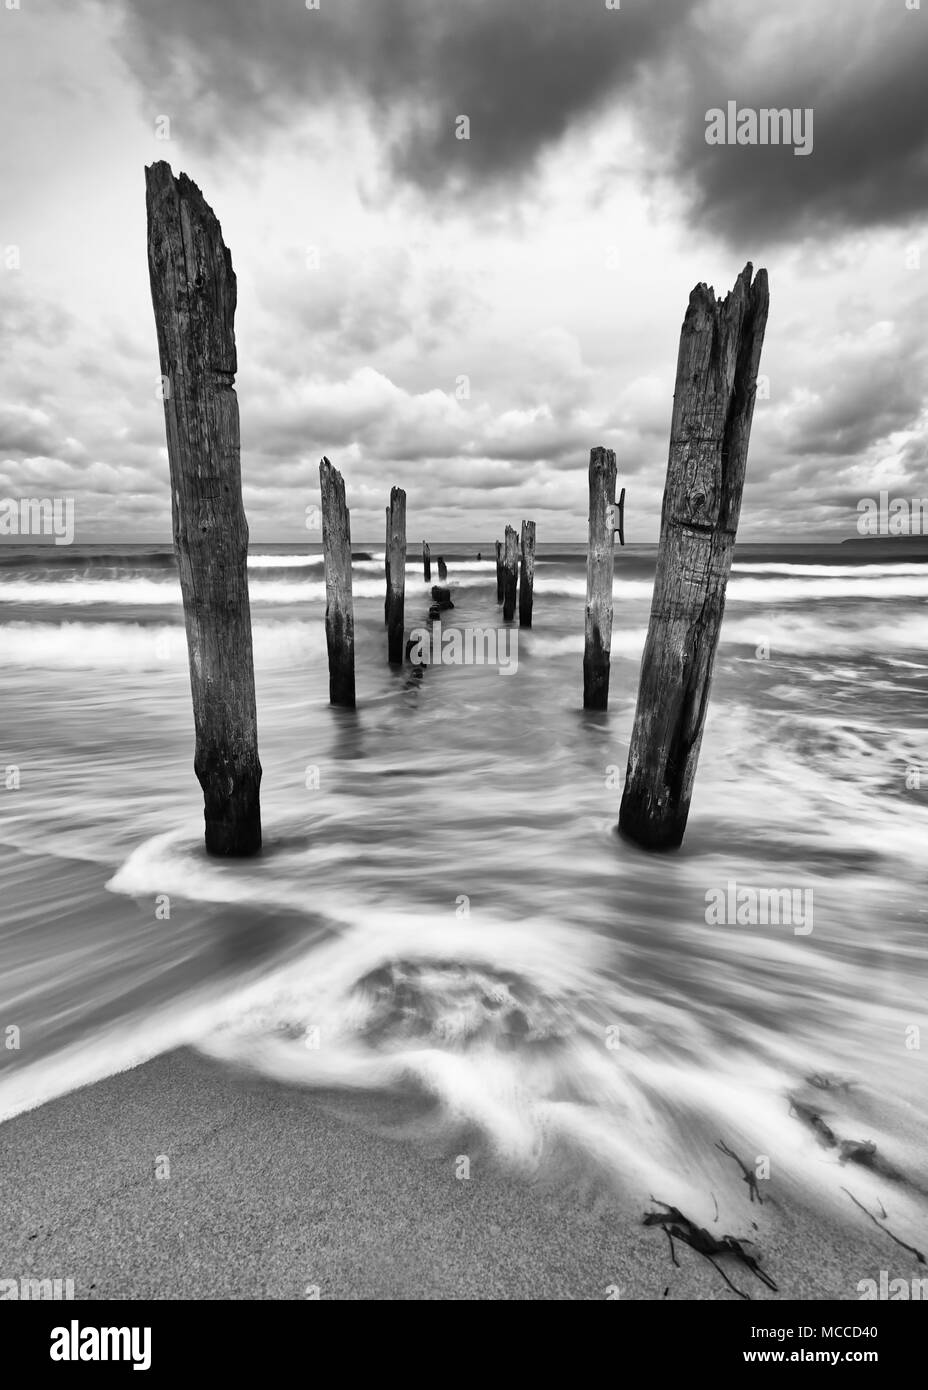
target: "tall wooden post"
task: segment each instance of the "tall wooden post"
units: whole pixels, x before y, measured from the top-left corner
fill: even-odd
[[[173,533],[185,615],[196,738],[194,769],[204,792],[206,850],[220,856],[248,856],[261,849],[259,790],[262,772],[258,754],[252,636],[247,578],[248,529],[242,501],[238,402],[233,385],[237,368],[234,326],[236,279],[219,223],[200,190],[184,173],[175,178],[168,163],[158,162],[146,169],[149,274],[160,357],[171,484]]]
[[[533,587],[535,556],[536,522],[523,520],[521,527],[520,549],[521,553],[521,560],[519,586],[519,609],[520,627],[531,628],[533,608]]]
[[[427,542],[423,541],[422,546],[423,570],[423,575],[425,582],[430,582],[431,578],[430,546]]]
[[[589,521],[583,674],[584,687],[583,706],[589,710],[605,710],[608,706],[613,605],[615,500],[617,465],[614,451],[600,446],[591,450],[589,469]]]
[[[388,511],[388,591],[387,598],[388,660],[390,664],[402,664],[404,656],[404,613],[406,546],[406,495],[404,490],[394,486],[391,490],[391,499]]]
[[[447,580],[447,566],[443,556],[438,556],[437,562],[438,568],[438,574],[439,580]]]
[[[752,283],[752,265],[748,264],[723,302],[703,283],[693,290],[681,332],[657,569],[620,817],[621,831],[648,849],[677,847],[683,840],[698,759],[741,504],[758,371],[769,305],[767,274],[761,269]]]
[[[329,669],[330,703],[355,708],[354,618],[353,614],[350,521],[343,478],[324,456],[319,465],[322,509],[322,533],[327,601],[325,623]]]
[[[503,603],[504,597],[504,577],[503,544],[498,539],[495,543],[496,551],[496,571],[497,593],[497,604]]]
[[[385,512],[385,585],[384,616],[385,626],[389,623],[391,584],[390,573],[391,516],[390,507],[386,507]]]
[[[504,596],[503,619],[507,622],[512,621],[515,613],[517,589],[518,559],[518,538],[514,529],[507,525],[505,530],[504,567]]]

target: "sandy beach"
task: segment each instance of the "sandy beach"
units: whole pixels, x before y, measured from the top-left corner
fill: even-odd
[[[619,1366],[715,1375],[756,1360],[839,1365],[917,1357],[914,1326],[875,1302],[928,1301],[928,156],[928,0],[822,0],[569,4],[567,0],[112,0],[0,0],[0,190],[0,1125],[0,1304],[12,1300],[16,1365],[119,1360],[156,1374],[287,1373],[293,1301],[617,1300]],[[158,1322],[154,1362],[132,1339]]]
[[[738,1297],[706,1259],[676,1240],[674,1267],[663,1230],[643,1227],[641,1208],[567,1166],[534,1182],[503,1170],[472,1141],[470,1179],[458,1179],[457,1153],[407,1142],[396,1133],[412,1115],[411,1101],[317,1096],[222,1066],[184,1049],[23,1114],[0,1127],[0,1200],[4,1214],[0,1236],[0,1272],[5,1277],[72,1278],[76,1299],[332,1298],[349,1299],[715,1299]],[[776,1295],[727,1255],[720,1266],[749,1297],[857,1298],[847,1269],[916,1273],[914,1261],[851,1219],[843,1234],[810,1211],[788,1208],[773,1198],[751,1207],[746,1190],[738,1235],[754,1235],[763,1246],[763,1266],[779,1286]]]
[[[540,548],[535,582],[545,622],[521,641],[519,670],[507,681],[487,666],[395,673],[383,661],[382,559],[357,558],[360,712],[345,720],[328,709],[320,555],[282,546],[253,556],[265,779],[263,856],[231,864],[206,857],[190,737],[189,676],[169,547],[127,555],[114,582],[110,556],[74,552],[64,579],[41,558],[20,566],[21,624],[35,585],[61,605],[9,648],[3,684],[20,785],[9,792],[0,846],[0,1280],[71,1279],[76,1299],[333,1298],[738,1300],[859,1299],[862,1280],[921,1280],[926,1235],[923,895],[920,870],[928,814],[904,772],[918,761],[924,674],[905,653],[928,583],[923,565],[746,547],[734,573],[695,818],[681,854],[651,857],[618,840],[616,766],[623,764],[655,555],[634,550],[622,560],[623,625],[614,642],[612,707],[606,717],[578,718],[584,547]],[[814,929],[706,912],[745,886],[814,898]],[[493,618],[494,565],[447,546],[457,623]],[[36,699],[35,646],[65,678]],[[108,595],[107,624],[73,622],[75,594],[94,616]],[[420,575],[409,575],[410,613],[429,596]],[[758,631],[774,641],[770,661],[754,659]],[[866,692],[867,718],[848,719]]]

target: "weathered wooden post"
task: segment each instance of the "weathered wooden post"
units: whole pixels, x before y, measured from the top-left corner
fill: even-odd
[[[590,710],[605,710],[608,706],[613,605],[615,500],[617,465],[614,451],[598,446],[591,450],[589,469],[589,521],[583,674],[584,687],[583,707]]]
[[[497,592],[497,604],[503,603],[504,597],[504,574],[503,551],[503,544],[498,539],[495,543],[496,549],[496,570]]]
[[[237,368],[234,323],[237,287],[230,254],[223,241],[220,224],[197,186],[182,172],[176,180],[168,163],[158,161],[146,170],[149,275],[160,357],[172,497],[173,534],[185,614],[196,739],[194,768],[204,793],[206,850],[220,856],[248,856],[262,848],[259,791],[262,771],[258,755],[252,637],[247,577],[248,528],[242,501],[238,402],[233,385]]]
[[[389,506],[385,510],[385,585],[384,618],[385,625],[389,624],[390,600],[391,587],[390,580],[390,555],[391,533],[391,512]]]
[[[443,556],[439,556],[437,560],[438,568],[438,574],[439,580],[447,580],[447,566]]]
[[[622,832],[646,848],[663,849],[679,846],[683,839],[698,759],[741,504],[758,371],[769,305],[767,274],[761,269],[752,283],[752,265],[748,264],[723,302],[703,283],[693,290],[681,332],[657,569],[619,824]]]
[[[520,627],[532,628],[533,596],[533,587],[535,556],[536,522],[523,520],[521,527],[520,549],[521,553],[521,561],[519,585],[519,609]]]
[[[387,546],[388,582],[387,606],[388,644],[388,660],[390,664],[402,664],[404,655],[404,613],[406,546],[406,493],[401,488],[393,487],[388,512],[388,542]]]
[[[503,619],[507,622],[512,621],[515,613],[517,588],[518,558],[518,538],[515,530],[507,524],[505,531],[504,566],[504,598]]]
[[[424,580],[430,583],[431,577],[430,545],[427,542],[423,541],[422,546],[423,570]]]
[[[343,478],[324,456],[319,465],[322,509],[322,534],[327,602],[325,620],[329,670],[330,704],[355,708],[354,618],[353,614],[350,521]]]
[[[432,586],[431,595],[432,602],[429,612],[430,617],[438,616],[443,611],[454,608],[450,588],[441,586]]]

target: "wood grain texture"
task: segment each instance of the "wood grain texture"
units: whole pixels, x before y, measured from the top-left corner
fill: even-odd
[[[536,522],[523,520],[521,526],[520,546],[519,613],[520,627],[531,628],[533,616],[533,587],[535,560]]]
[[[505,532],[503,570],[504,580],[503,619],[507,622],[512,621],[515,613],[517,594],[519,539],[514,529],[507,525]]]
[[[233,385],[237,368],[234,328],[236,279],[218,221],[197,187],[184,173],[175,178],[169,165],[161,161],[146,169],[149,273],[164,389],[164,408],[171,481],[173,531],[185,616],[196,736],[195,771],[204,793],[207,851],[220,856],[252,855],[261,849],[260,786],[252,638],[247,577],[248,529],[242,501],[238,402]]]
[[[598,446],[591,450],[589,468],[589,518],[583,673],[583,707],[590,710],[604,710],[608,707],[613,609],[615,498],[617,467],[614,451]]]
[[[388,563],[387,623],[388,631],[388,660],[390,664],[402,664],[404,657],[404,616],[406,549],[406,495],[403,489],[394,486],[391,491],[390,505],[388,509],[387,551]]]
[[[385,510],[385,588],[384,611],[384,622],[387,626],[389,622],[390,598],[390,538],[391,516],[389,505]]]
[[[761,269],[752,283],[752,266],[748,264],[723,302],[703,283],[693,290],[681,332],[657,570],[619,823],[623,833],[649,849],[674,848],[683,840],[695,778],[742,499],[757,379],[769,305],[767,274]]]
[[[324,456],[319,465],[322,506],[322,530],[326,591],[325,625],[329,668],[330,704],[354,708],[356,703],[355,680],[355,651],[350,524],[343,477]]]

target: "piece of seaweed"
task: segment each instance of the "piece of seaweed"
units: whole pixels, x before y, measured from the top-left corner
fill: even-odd
[[[723,1142],[719,1140],[716,1146],[721,1152],[735,1161],[742,1170],[743,1179],[749,1188],[750,1200],[753,1204],[756,1197],[758,1203],[762,1205],[763,1203],[755,1173],[744,1163],[738,1155]]]
[[[875,1141],[840,1140],[818,1111],[793,1096],[789,1096],[790,1111],[813,1130],[821,1146],[838,1150],[838,1158],[841,1163],[852,1162],[867,1168],[891,1181],[905,1184],[908,1180],[904,1174],[880,1154]]]
[[[660,1227],[668,1238],[672,1262],[677,1265],[673,1242],[674,1238],[680,1240],[708,1260],[731,1289],[742,1299],[750,1301],[750,1296],[734,1284],[713,1257],[731,1256],[745,1267],[767,1287],[774,1292],[778,1291],[776,1283],[761,1269],[758,1260],[748,1252],[741,1241],[733,1236],[727,1235],[717,1238],[703,1228],[697,1226],[677,1208],[652,1196],[651,1200],[665,1210],[645,1213],[642,1225]]]
[[[846,1187],[841,1187],[859,1209],[863,1211],[876,1226],[887,1235],[898,1245],[913,1254],[920,1264],[926,1264],[926,1257],[919,1249],[904,1242],[885,1226],[882,1221],[866,1208]]]

